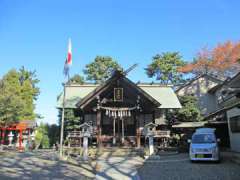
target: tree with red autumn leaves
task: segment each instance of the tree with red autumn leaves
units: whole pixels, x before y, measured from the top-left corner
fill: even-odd
[[[206,74],[210,74],[222,79],[224,79],[228,77],[231,77],[240,71],[240,66],[239,62],[240,58],[240,42],[236,42],[229,41],[222,43],[219,44],[215,47],[211,49],[205,48],[203,48],[198,52],[196,57],[193,62],[186,65],[178,69],[180,72],[187,73],[192,73],[197,75]]]

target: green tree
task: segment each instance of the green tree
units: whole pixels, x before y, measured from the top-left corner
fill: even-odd
[[[49,138],[48,138],[47,134],[45,134],[43,135],[42,144],[41,143],[42,147],[42,148],[46,149],[44,148],[49,148],[50,146],[49,142]]]
[[[110,57],[108,56],[97,56],[94,61],[94,62],[91,63],[86,65],[86,67],[84,70],[84,74],[88,75],[87,76],[87,80],[90,80],[95,82],[96,83],[101,83],[103,82],[111,76],[113,71],[117,69],[119,70],[123,70],[122,69],[118,63]]]
[[[48,132],[49,142],[50,146],[52,146],[56,143],[59,142],[60,132],[60,127],[58,125],[54,124],[50,125],[48,125]]]
[[[74,75],[74,76],[69,79],[68,83],[71,84],[83,84],[84,82],[84,77],[81,76],[77,74]]]
[[[23,119],[28,119],[30,120],[35,119],[36,115],[34,112],[35,107],[34,100],[37,100],[37,98],[40,92],[39,88],[35,85],[39,83],[39,81],[36,77],[36,71],[27,71],[23,66],[19,71],[19,79],[21,87],[21,96],[25,103],[24,104],[24,115]]]
[[[36,71],[30,71],[26,70],[24,66],[22,66],[19,70],[19,77],[20,75],[19,79],[21,84],[22,84],[27,81],[28,81],[32,88],[32,95],[35,101],[36,99],[37,101],[37,98],[40,92],[40,90],[37,86],[37,84],[41,81],[37,78]]]
[[[197,104],[197,100],[196,97],[192,96],[180,96],[179,99],[180,103],[181,103],[182,107],[181,109],[173,110],[173,111],[169,113],[168,118],[172,123],[175,121],[184,122],[188,122],[201,121],[202,119],[201,113],[199,109]]]
[[[182,75],[184,75],[180,72],[178,72],[178,68],[182,67],[185,63],[182,59],[182,58],[178,52],[165,52],[167,53],[158,54],[152,58],[152,63],[147,66],[147,68],[145,68],[146,72],[146,73],[150,78],[154,77],[162,83],[165,84],[173,84],[181,82],[183,79]]]
[[[35,149],[39,149],[40,146],[43,138],[43,134],[42,131],[41,131],[37,129],[35,137]]]
[[[81,124],[81,120],[79,112],[73,109],[67,109],[69,108],[65,109],[64,118],[64,126],[65,131],[64,135],[66,136],[68,131],[79,130],[79,125]],[[62,111],[60,108],[59,113],[59,125],[61,126]]]
[[[28,71],[23,68],[22,68],[18,71],[14,69],[11,70],[0,79],[0,123],[2,124],[6,124],[19,121],[20,120],[31,120],[35,119],[36,115],[34,112],[35,106],[34,102],[39,94],[39,89],[36,84],[40,81],[36,78],[36,76],[35,72]]]
[[[24,102],[20,95],[21,95],[21,87],[19,83],[19,75],[17,71],[15,70],[10,70],[0,81],[0,120],[1,124],[8,124],[19,121],[22,117],[23,116]]]
[[[40,125],[38,126],[36,130],[35,143],[35,149],[38,149],[40,147],[45,148],[49,148],[49,144],[48,131],[48,125],[46,124],[40,123]]]

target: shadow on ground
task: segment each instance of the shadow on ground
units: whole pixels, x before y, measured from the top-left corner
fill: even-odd
[[[188,154],[180,154],[176,155],[163,157],[160,157],[160,160],[146,160],[143,166],[138,169],[139,174],[142,180],[170,180],[174,179],[181,180],[191,180],[195,179],[202,180],[240,180],[240,166],[230,161],[227,157],[223,157],[221,163],[205,162],[201,162],[191,163],[188,157]]]
[[[113,153],[115,152],[107,152],[98,157],[95,169],[96,169],[96,179],[99,180],[104,180],[102,179],[108,180],[119,179],[123,180],[132,179],[139,179],[136,169],[137,167],[142,165],[143,161],[141,157],[135,156],[127,156],[129,155],[123,156],[117,156]]]
[[[10,152],[0,155],[1,159],[0,164],[0,180],[11,179],[29,179],[40,180],[67,179],[76,179],[80,180],[85,179],[94,179],[94,172],[90,165],[85,164],[75,165],[67,163],[63,161],[58,160],[55,152],[49,151],[38,151],[40,152],[26,153],[18,153]]]

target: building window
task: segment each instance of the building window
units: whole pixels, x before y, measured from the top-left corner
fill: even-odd
[[[235,117],[231,117],[230,120],[230,128],[232,133],[238,133],[239,132],[240,134],[240,116],[233,116]]]

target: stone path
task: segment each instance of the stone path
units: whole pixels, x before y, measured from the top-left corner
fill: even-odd
[[[110,154],[106,154],[106,153],[102,155],[97,159],[96,170],[96,179],[99,180],[113,180],[111,179],[118,180],[139,180],[139,178],[136,168],[142,165],[143,161],[144,160],[139,157],[119,156],[120,157],[113,156]]]

